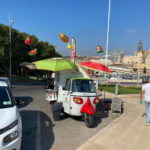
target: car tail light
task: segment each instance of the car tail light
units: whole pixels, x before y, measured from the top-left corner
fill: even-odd
[[[98,104],[100,99],[97,97],[95,97],[93,103],[94,104]]]
[[[73,101],[77,104],[83,104],[83,99],[78,97],[73,97]]]

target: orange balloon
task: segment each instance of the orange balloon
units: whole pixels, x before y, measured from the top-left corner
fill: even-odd
[[[64,34],[63,33],[59,33],[60,40],[65,43],[68,43],[69,42],[69,38]]]

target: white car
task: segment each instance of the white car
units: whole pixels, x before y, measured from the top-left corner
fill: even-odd
[[[118,80],[118,78],[116,77],[111,77],[110,80]]]
[[[17,102],[15,100],[13,96],[9,85],[7,81],[3,80],[0,80],[0,150],[20,150],[21,145],[22,133],[22,124],[21,117],[18,110],[17,106]]]

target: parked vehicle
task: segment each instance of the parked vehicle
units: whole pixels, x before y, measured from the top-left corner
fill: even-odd
[[[150,78],[150,76],[145,76],[141,77],[142,79],[142,83],[147,83],[148,78]]]
[[[11,85],[8,78],[6,77],[0,77],[0,81],[5,81],[9,87],[10,89],[11,87]]]
[[[99,95],[97,95],[96,90],[96,82],[93,80],[77,76],[80,75],[76,72],[66,71],[61,71],[59,76],[60,78],[55,80],[59,81],[55,83],[55,89],[49,89],[47,90],[46,99],[47,100],[50,102],[54,120],[60,120],[61,113],[62,111],[72,116],[82,116],[84,120],[87,127],[93,127],[95,122],[94,121],[95,108],[97,103],[99,102]]]
[[[20,150],[22,134],[22,123],[20,115],[18,110],[17,105],[19,105],[19,101],[16,101],[13,96],[11,90],[9,80],[2,78],[4,79],[0,79],[0,150]]]
[[[123,79],[132,80],[133,78],[133,76],[131,75],[122,75],[121,78]]]

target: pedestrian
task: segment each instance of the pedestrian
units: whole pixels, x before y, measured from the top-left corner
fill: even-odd
[[[142,89],[140,97],[141,100],[144,100],[145,104],[146,112],[146,125],[145,123],[146,126],[150,125],[150,76],[147,81],[147,83],[142,86]]]

